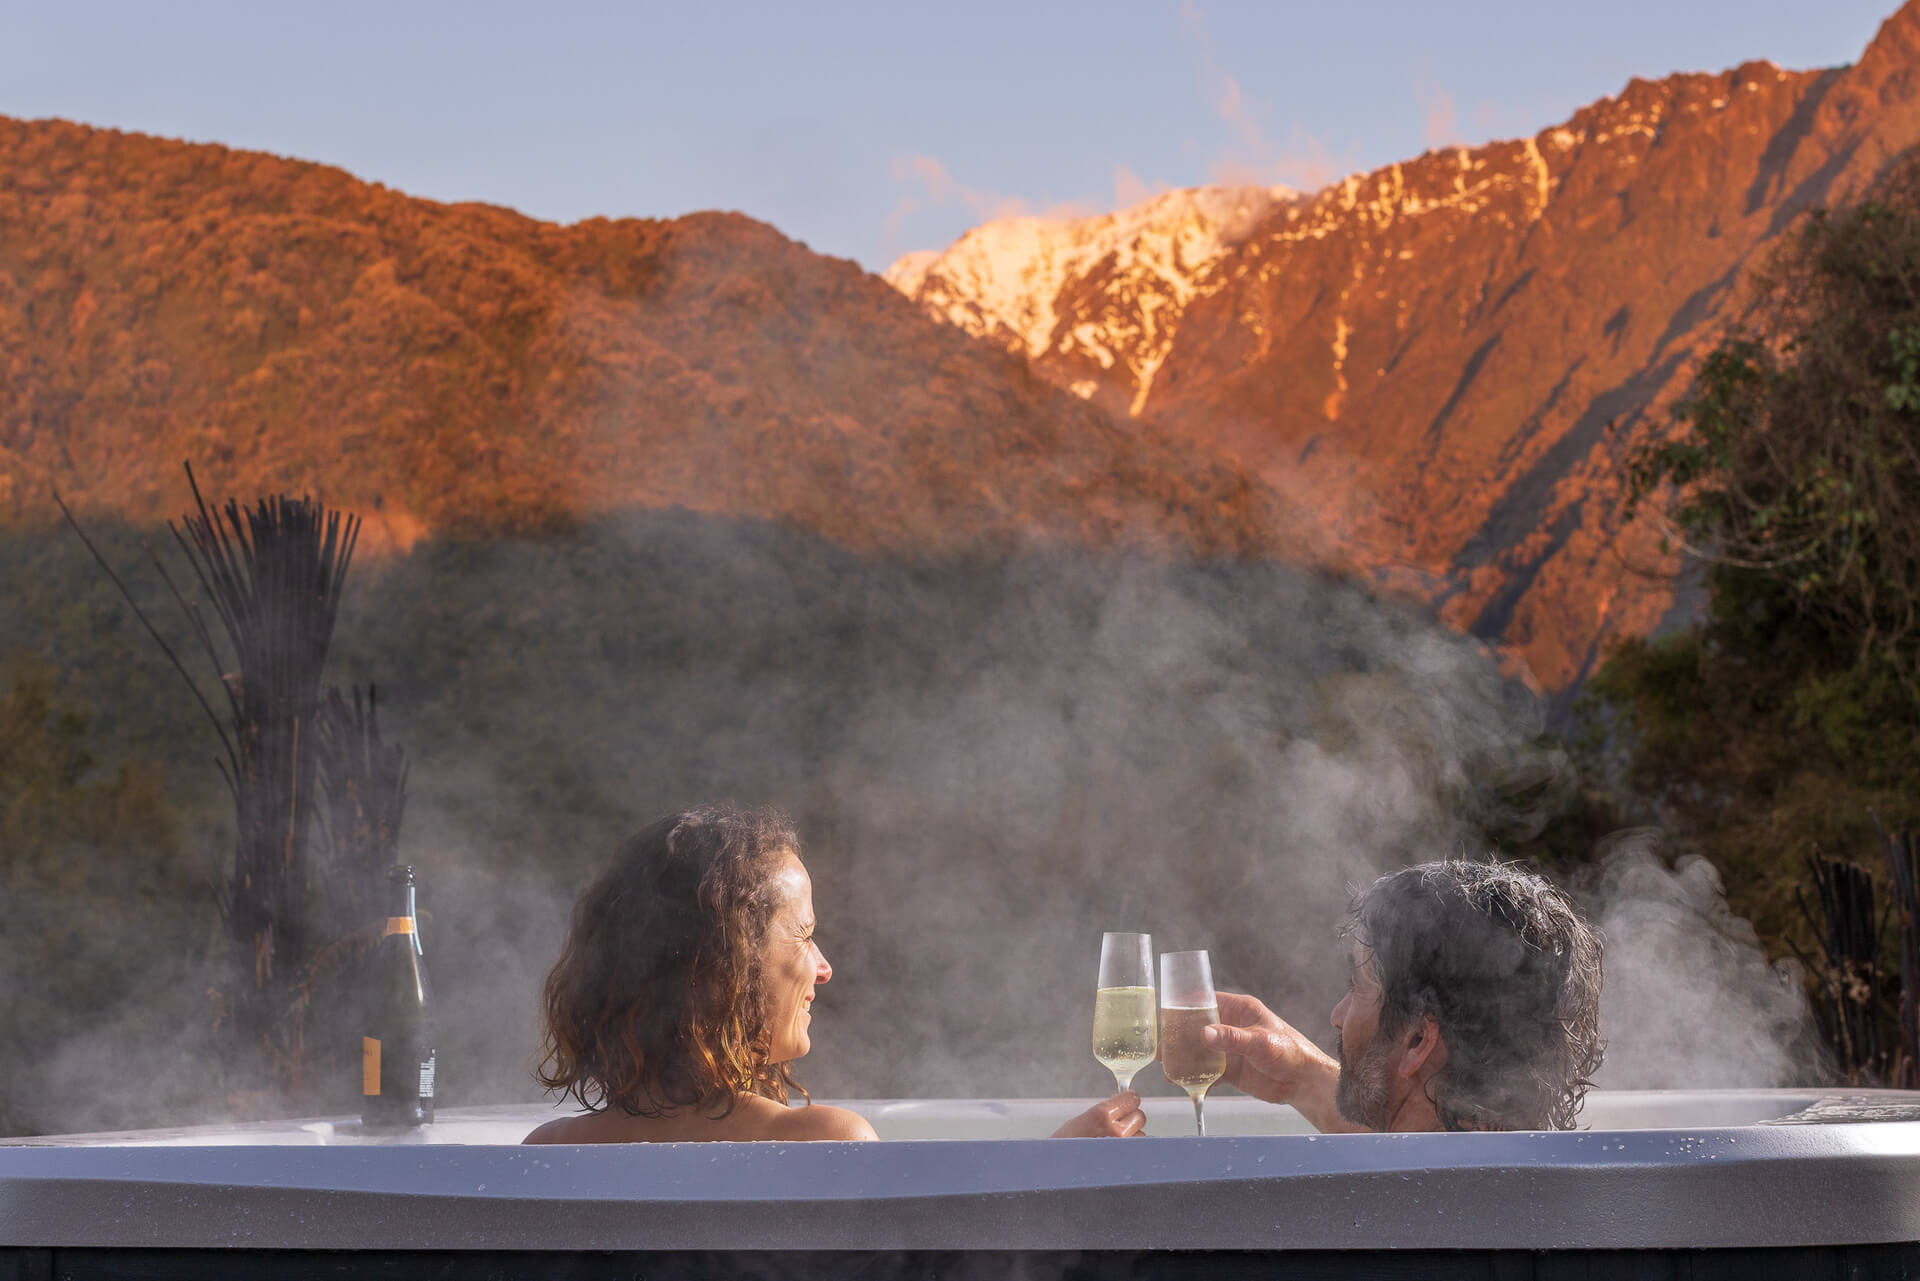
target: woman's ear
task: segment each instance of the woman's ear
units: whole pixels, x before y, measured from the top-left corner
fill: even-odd
[[[1402,1078],[1410,1078],[1437,1073],[1446,1062],[1447,1052],[1437,1021],[1431,1014],[1427,1014],[1415,1023],[1406,1034],[1395,1055],[1395,1073]]]

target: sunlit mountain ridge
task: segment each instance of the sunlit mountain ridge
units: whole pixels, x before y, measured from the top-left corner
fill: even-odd
[[[1920,137],[1920,9],[1909,3],[1888,20],[1855,66],[1797,73],[1756,61],[1725,72],[1640,80],[1528,138],[1437,151],[1270,205],[1208,252],[1183,258],[1194,214],[1179,192],[1107,219],[982,225],[944,252],[903,261],[888,277],[932,316],[992,339],[1026,316],[1044,323],[1021,336],[1033,370],[1063,388],[1246,466],[1324,533],[1322,542],[1378,577],[1433,599],[1453,624],[1520,653],[1543,686],[1564,689],[1588,673],[1613,639],[1654,630],[1677,606],[1672,571],[1653,531],[1621,522],[1622,460],[1640,443],[1665,430],[1702,354],[1742,313],[1742,280],[1806,209],[1851,198]]]

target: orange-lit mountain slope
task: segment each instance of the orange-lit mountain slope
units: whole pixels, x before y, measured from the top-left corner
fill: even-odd
[[[188,503],[180,462],[192,460],[211,495],[306,490],[370,516],[370,535],[402,545],[433,531],[529,528],[613,508],[675,506],[793,522],[858,549],[923,552],[1049,536],[1100,545],[1124,538],[1238,554],[1279,548],[1279,509],[1237,469],[1058,390],[1005,352],[928,318],[880,280],[735,213],[555,226],[497,208],[416,200],[325,166],[62,123],[0,119],[0,519],[44,519],[55,486],[83,509],[145,520],[178,514]]]
[[[942,254],[904,259],[888,276],[933,315],[1024,352],[1041,375],[1117,413],[1160,424],[1197,447],[1234,455],[1313,519],[1351,560],[1440,602],[1450,621],[1522,654],[1542,684],[1563,689],[1587,672],[1610,638],[1652,629],[1674,602],[1673,586],[1651,530],[1620,524],[1620,458],[1667,424],[1700,356],[1742,309],[1742,279],[1806,208],[1854,196],[1894,157],[1920,141],[1920,4],[1910,3],[1889,19],[1855,66],[1802,73],[1754,62],[1731,71],[1640,81],[1528,139],[1433,152],[1303,197],[1261,191],[1176,193],[1138,215],[1064,223],[1023,241],[1007,223],[980,227]]]

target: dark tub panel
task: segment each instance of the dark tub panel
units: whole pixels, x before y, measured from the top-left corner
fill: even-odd
[[[1275,1281],[1693,1281],[1860,1281],[1920,1277],[1920,1247],[1911,1244],[1716,1251],[1447,1252],[1443,1251],[1248,1252],[1000,1251],[932,1252],[738,1252],[420,1253],[208,1251],[0,1250],[0,1281],[342,1281],[353,1277],[376,1281],[633,1281],[986,1281],[1070,1279],[1074,1281]]]

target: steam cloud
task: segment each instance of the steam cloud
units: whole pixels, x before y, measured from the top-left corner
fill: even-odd
[[[1596,920],[1608,940],[1602,1014],[1609,1045],[1598,1083],[1605,1088],[1756,1087],[1802,1084],[1823,1079],[1826,1066],[1795,962],[1767,963],[1750,923],[1729,912],[1716,870],[1703,858],[1689,855],[1669,870],[1656,854],[1656,833],[1623,833],[1600,863]]]
[[[558,951],[571,901],[625,835],[656,813],[708,800],[779,804],[797,820],[813,875],[822,943],[837,973],[819,995],[814,1051],[798,1071],[816,1097],[1104,1096],[1112,1081],[1089,1055],[1088,1024],[1101,931],[1150,930],[1157,950],[1209,948],[1219,986],[1255,992],[1317,1039],[1344,981],[1337,926],[1352,888],[1410,860],[1486,853],[1485,834],[1528,835],[1566,784],[1566,762],[1536,747],[1541,710],[1470,641],[1358,585],[1276,565],[1181,564],[1053,549],[982,563],[914,564],[863,559],[794,531],[673,511],[615,518],[563,537],[473,545],[430,542],[364,574],[341,625],[340,680],[379,679],[390,727],[415,760],[402,855],[419,867],[446,1105],[533,1099],[538,985]],[[1583,893],[1608,940],[1605,1086],[1773,1085],[1806,1079],[1806,1008],[1726,909],[1710,869],[1696,861],[1670,871],[1640,842],[1625,843]],[[66,1130],[191,1118],[218,1097],[217,1072],[190,1031],[201,992],[185,963],[130,993],[124,1014],[50,1057],[34,1094]],[[342,1081],[321,1110],[353,1111],[352,1083]]]

